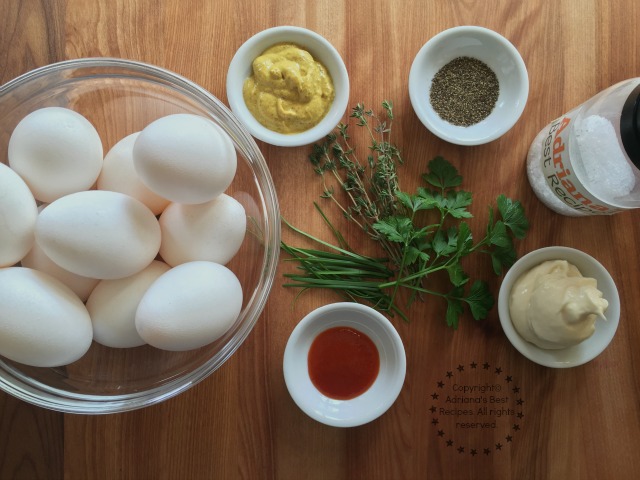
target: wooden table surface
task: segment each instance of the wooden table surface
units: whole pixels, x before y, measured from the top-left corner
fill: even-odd
[[[476,478],[481,479],[637,479],[640,465],[640,281],[638,272],[639,210],[608,217],[573,219],[553,214],[535,198],[525,176],[525,159],[531,140],[546,123],[615,82],[640,75],[640,3],[635,0],[480,1],[462,0],[210,0],[51,0],[0,0],[0,79],[2,83],[34,68],[62,60],[90,56],[112,56],[148,62],[178,72],[206,88],[226,103],[225,80],[227,67],[236,49],[252,34],[269,27],[288,24],[311,28],[327,38],[344,57],[351,79],[351,104],[379,105],[383,99],[393,100],[398,118],[394,127],[406,161],[399,174],[404,189],[413,189],[428,160],[441,153],[461,170],[465,187],[474,193],[472,229],[479,232],[486,217],[486,207],[500,192],[522,201],[532,225],[527,237],[516,245],[520,254],[551,244],[578,248],[596,257],[613,274],[622,302],[619,330],[607,350],[592,362],[573,369],[547,369],[524,358],[506,341],[494,307],[486,321],[476,322],[465,315],[457,332],[445,326],[443,305],[436,301],[414,305],[409,324],[393,319],[407,351],[407,376],[402,392],[393,407],[379,419],[359,428],[339,429],[317,424],[296,407],[285,386],[281,364],[286,341],[297,322],[313,308],[340,299],[324,292],[307,293],[294,303],[296,292],[282,287],[286,267],[281,263],[267,306],[251,335],[224,366],[186,393],[150,408],[122,414],[99,416],[70,415],[44,410],[0,393],[0,478],[87,478],[402,479]],[[410,106],[407,85],[412,58],[429,38],[446,28],[466,24],[482,25],[503,34],[518,48],[529,70],[530,96],[521,120],[505,136],[482,147],[459,147],[440,141],[423,127]],[[301,228],[320,235],[324,227],[311,206],[322,190],[307,161],[308,147],[285,149],[259,143],[275,181],[283,216]],[[489,385],[482,398],[507,397],[505,405],[515,413],[488,413],[485,418],[496,425],[482,431],[457,428],[451,419],[429,409],[446,405],[434,395],[455,395],[448,371],[463,385]],[[500,282],[483,259],[473,259],[468,266],[474,274],[489,279],[496,295]],[[356,230],[348,229],[349,238],[356,246],[366,242]]]

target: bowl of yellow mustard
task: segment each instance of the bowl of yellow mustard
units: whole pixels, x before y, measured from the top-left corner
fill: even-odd
[[[346,110],[349,96],[349,79],[345,64],[335,47],[321,35],[305,28],[290,26],[280,26],[261,31],[250,38],[238,49],[230,64],[227,75],[227,97],[231,109],[253,136],[257,139],[273,145],[294,147],[309,144],[319,140],[331,132],[341,120]]]

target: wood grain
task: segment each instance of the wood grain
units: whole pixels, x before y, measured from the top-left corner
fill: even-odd
[[[2,454],[0,458],[0,478],[15,478],[36,479],[63,478],[63,449],[64,445],[63,426],[63,415],[56,412],[48,411],[31,405],[3,393],[0,397],[0,411],[2,415],[0,422],[0,450]]]
[[[531,231],[517,247],[521,254],[542,246],[563,245],[578,248],[596,257],[614,275],[623,305],[619,329],[610,347],[594,361],[575,369],[553,370],[529,362],[510,346],[501,330],[496,309],[479,324],[465,316],[457,332],[444,325],[444,305],[434,300],[413,306],[410,324],[394,321],[407,350],[407,378],[399,399],[382,418],[361,427],[341,430],[316,423],[298,409],[287,392],[282,373],[282,358],[287,339],[297,322],[313,308],[339,299],[326,292],[308,293],[295,300],[297,292],[282,287],[282,274],[291,267],[281,264],[265,312],[247,340],[222,369],[179,397],[140,411],[108,416],[75,416],[46,411],[0,394],[0,478],[84,478],[375,479],[611,479],[634,478],[640,470],[640,344],[640,277],[637,266],[640,212],[633,211],[606,218],[571,219],[552,214],[537,200],[527,182],[524,163],[531,140],[547,122],[617,81],[640,75],[639,3],[634,0],[487,1],[459,0],[296,0],[241,1],[119,0],[59,0],[51,2],[0,0],[0,79],[3,83],[33,68],[64,59],[91,56],[123,57],[156,64],[192,79],[226,102],[226,69],[237,48],[251,35],[270,26],[290,24],[311,28],[327,38],[343,56],[351,79],[351,104],[378,105],[384,99],[393,100],[398,117],[393,131],[407,161],[399,173],[404,190],[414,190],[428,161],[439,153],[457,165],[474,197],[472,228],[478,235],[487,216],[486,208],[500,192],[521,200],[531,221]],[[484,25],[508,37],[521,53],[529,70],[530,96],[521,121],[499,140],[480,147],[460,147],[440,141],[422,126],[410,105],[407,88],[409,70],[415,54],[430,37],[447,28],[464,24]],[[450,381],[444,390],[437,386],[451,372],[459,382],[499,385],[512,406],[517,397],[524,400],[519,430],[494,415],[496,428],[462,434],[445,414],[434,424],[430,406],[444,406],[432,394],[453,394]],[[302,229],[327,237],[327,233],[311,205],[322,191],[317,177],[307,165],[308,147],[283,149],[259,143],[276,185],[283,216]],[[474,259],[468,264],[470,274],[488,279],[496,293],[500,284],[485,259]],[[357,248],[372,249],[356,230],[332,213]],[[479,452],[470,453],[473,441]],[[440,438],[438,429],[450,432]]]

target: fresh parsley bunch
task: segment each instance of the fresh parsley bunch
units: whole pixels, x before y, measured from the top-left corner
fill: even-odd
[[[524,237],[529,226],[521,204],[502,195],[497,198],[497,211],[489,206],[489,219],[484,237],[475,242],[470,228],[465,220],[473,217],[468,208],[472,202],[472,194],[460,188],[463,180],[457,169],[442,157],[435,157],[428,165],[428,172],[422,175],[425,185],[412,194],[401,191],[395,168],[402,160],[399,150],[391,141],[392,104],[386,101],[382,103],[386,118],[380,118],[360,104],[353,109],[351,117],[358,119],[357,125],[366,129],[371,140],[366,162],[361,164],[351,144],[347,126],[343,124],[321,144],[315,145],[310,159],[317,173],[323,177],[324,187],[323,197],[333,200],[345,217],[355,222],[373,239],[379,243],[387,257],[375,258],[355,253],[318,205],[314,205],[335,236],[338,246],[323,241],[290,225],[293,230],[327,248],[322,250],[299,248],[282,243],[282,247],[303,273],[285,274],[291,282],[284,286],[303,288],[330,288],[355,301],[368,303],[382,312],[408,319],[404,309],[397,305],[399,290],[409,291],[405,309],[416,299],[428,294],[443,298],[447,302],[446,323],[456,329],[466,304],[474,319],[484,319],[494,304],[494,298],[486,282],[478,280],[472,283],[460,263],[463,258],[475,252],[490,255],[494,271],[498,276],[517,259],[512,239]],[[348,206],[342,204],[327,181],[326,176],[336,181],[349,200]],[[446,272],[450,285],[443,289],[441,276],[436,272]]]

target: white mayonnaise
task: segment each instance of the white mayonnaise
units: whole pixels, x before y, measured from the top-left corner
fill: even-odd
[[[604,313],[608,306],[607,300],[602,297],[602,292],[597,289],[596,279],[583,277],[578,268],[564,260],[554,260],[544,262],[525,273],[514,283],[510,298],[510,316],[515,329],[524,339],[544,349],[560,349],[575,345],[589,338],[595,332],[595,322],[597,317],[605,318]]]

